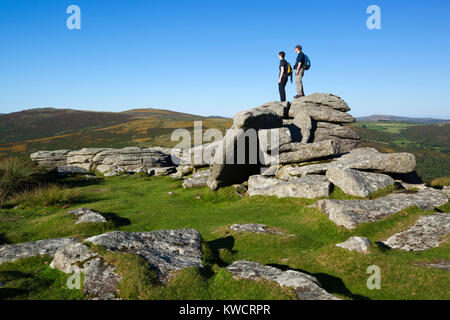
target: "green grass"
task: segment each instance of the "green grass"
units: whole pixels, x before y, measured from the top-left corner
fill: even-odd
[[[136,231],[148,231],[164,229],[195,228],[201,233],[204,241],[204,258],[206,270],[188,269],[181,272],[165,286],[155,284],[153,275],[138,258],[131,258],[126,255],[119,256],[112,254],[108,257],[126,280],[121,284],[123,297],[127,299],[289,299],[293,297],[291,291],[263,281],[233,280],[224,268],[234,261],[243,259],[303,271],[316,276],[322,283],[326,290],[345,299],[450,299],[448,290],[450,279],[446,271],[418,266],[414,263],[450,258],[450,245],[448,241],[439,247],[419,253],[390,251],[375,245],[367,255],[347,251],[334,245],[354,235],[365,236],[375,243],[411,226],[422,215],[434,213],[413,208],[403,211],[377,223],[364,224],[352,231],[337,226],[319,211],[307,207],[315,200],[299,199],[280,199],[273,197],[239,197],[232,186],[213,192],[205,188],[183,189],[180,180],[154,177],[149,178],[121,176],[94,182],[80,182],[75,179],[69,179],[64,182],[81,195],[83,201],[64,209],[55,207],[41,208],[0,209],[0,243],[17,243],[41,239],[72,236],[83,238],[113,230]],[[109,220],[107,224],[75,225],[75,218],[63,212],[79,207],[88,207],[106,214]],[[286,231],[285,235],[236,233],[227,228],[233,223],[260,223]],[[366,287],[367,267],[374,264],[380,266],[382,273],[382,290],[370,290]],[[331,196],[338,199],[349,198],[336,188]],[[36,269],[49,272],[41,261],[37,260],[33,263]],[[373,197],[378,197],[389,193],[393,189],[384,189]],[[70,299],[76,297],[66,296],[61,288],[61,297]],[[439,209],[449,213],[450,205]],[[21,298],[36,297],[24,293]]]

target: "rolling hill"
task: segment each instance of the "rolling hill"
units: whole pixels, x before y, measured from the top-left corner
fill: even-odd
[[[405,117],[386,115],[370,115],[372,116],[367,116],[358,118],[357,120],[361,122],[402,122],[422,124],[436,124],[441,123],[450,122],[450,119],[446,119],[426,118],[419,118]]]
[[[96,112],[65,109],[42,108],[0,115],[0,158],[15,157],[32,153],[39,150],[78,149],[85,147],[112,147],[119,148],[134,145],[147,147],[154,146],[175,146],[178,142],[171,141],[171,135],[174,129],[182,128],[193,131],[193,121],[202,120],[204,129],[216,128],[224,132],[231,124],[231,120],[224,118],[211,118],[159,109],[135,109],[119,113],[107,112]]]

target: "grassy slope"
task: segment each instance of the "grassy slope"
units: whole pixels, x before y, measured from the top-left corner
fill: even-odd
[[[110,230],[145,231],[191,227],[199,230],[204,239],[205,262],[210,274],[201,274],[194,270],[187,270],[174,279],[167,288],[135,285],[144,274],[129,274],[123,290],[128,298],[208,298],[212,299],[235,298],[283,299],[292,298],[292,292],[284,291],[270,283],[233,280],[223,267],[235,260],[244,259],[305,271],[319,278],[327,290],[344,298],[363,299],[449,299],[450,279],[446,271],[415,266],[415,262],[425,262],[449,258],[449,241],[439,247],[418,253],[387,251],[375,246],[368,255],[353,253],[334,246],[352,235],[367,236],[373,241],[384,240],[389,236],[410,226],[423,214],[432,214],[415,209],[409,209],[380,222],[360,226],[354,232],[338,227],[317,210],[306,207],[315,201],[300,199],[279,199],[267,197],[242,198],[235,194],[234,188],[223,189],[216,193],[203,188],[183,190],[181,182],[165,178],[117,177],[94,183],[67,182],[83,195],[83,201],[70,208],[86,206],[108,214],[110,221],[106,226],[96,225],[75,225],[73,217],[63,214],[68,209],[42,208],[0,210],[0,242],[16,243],[47,238],[74,236],[83,238]],[[25,261],[27,271],[35,267],[40,278],[50,279],[45,288],[20,295],[11,294],[8,298],[45,298],[60,294],[63,298],[74,299],[79,298],[79,292],[67,292],[63,287],[56,293],[52,291],[65,275],[58,275],[51,271],[42,260]],[[262,223],[285,230],[287,235],[255,234],[240,234],[231,232],[226,227],[235,223]],[[367,276],[366,269],[373,264],[378,265],[382,272],[382,290],[371,290],[366,287]],[[25,268],[19,263],[0,266],[0,283],[7,273]],[[345,198],[339,190],[335,190],[332,197]],[[450,206],[446,205],[440,210],[449,212]],[[20,274],[15,281],[22,282]],[[173,191],[175,195],[169,196],[168,191]],[[128,269],[139,270],[136,266]]]

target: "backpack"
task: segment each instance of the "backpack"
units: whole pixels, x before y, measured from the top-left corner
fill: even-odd
[[[291,65],[289,65],[291,64],[287,62],[287,74],[288,78],[290,77],[291,84],[293,81],[293,70]]]
[[[305,68],[303,69],[308,70],[309,70],[311,66],[311,62],[309,57],[306,54],[304,55],[305,59],[305,64],[304,62]]]

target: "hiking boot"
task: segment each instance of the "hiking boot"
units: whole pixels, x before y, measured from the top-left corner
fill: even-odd
[[[296,99],[303,97],[304,96],[298,95],[297,95],[293,98]]]

